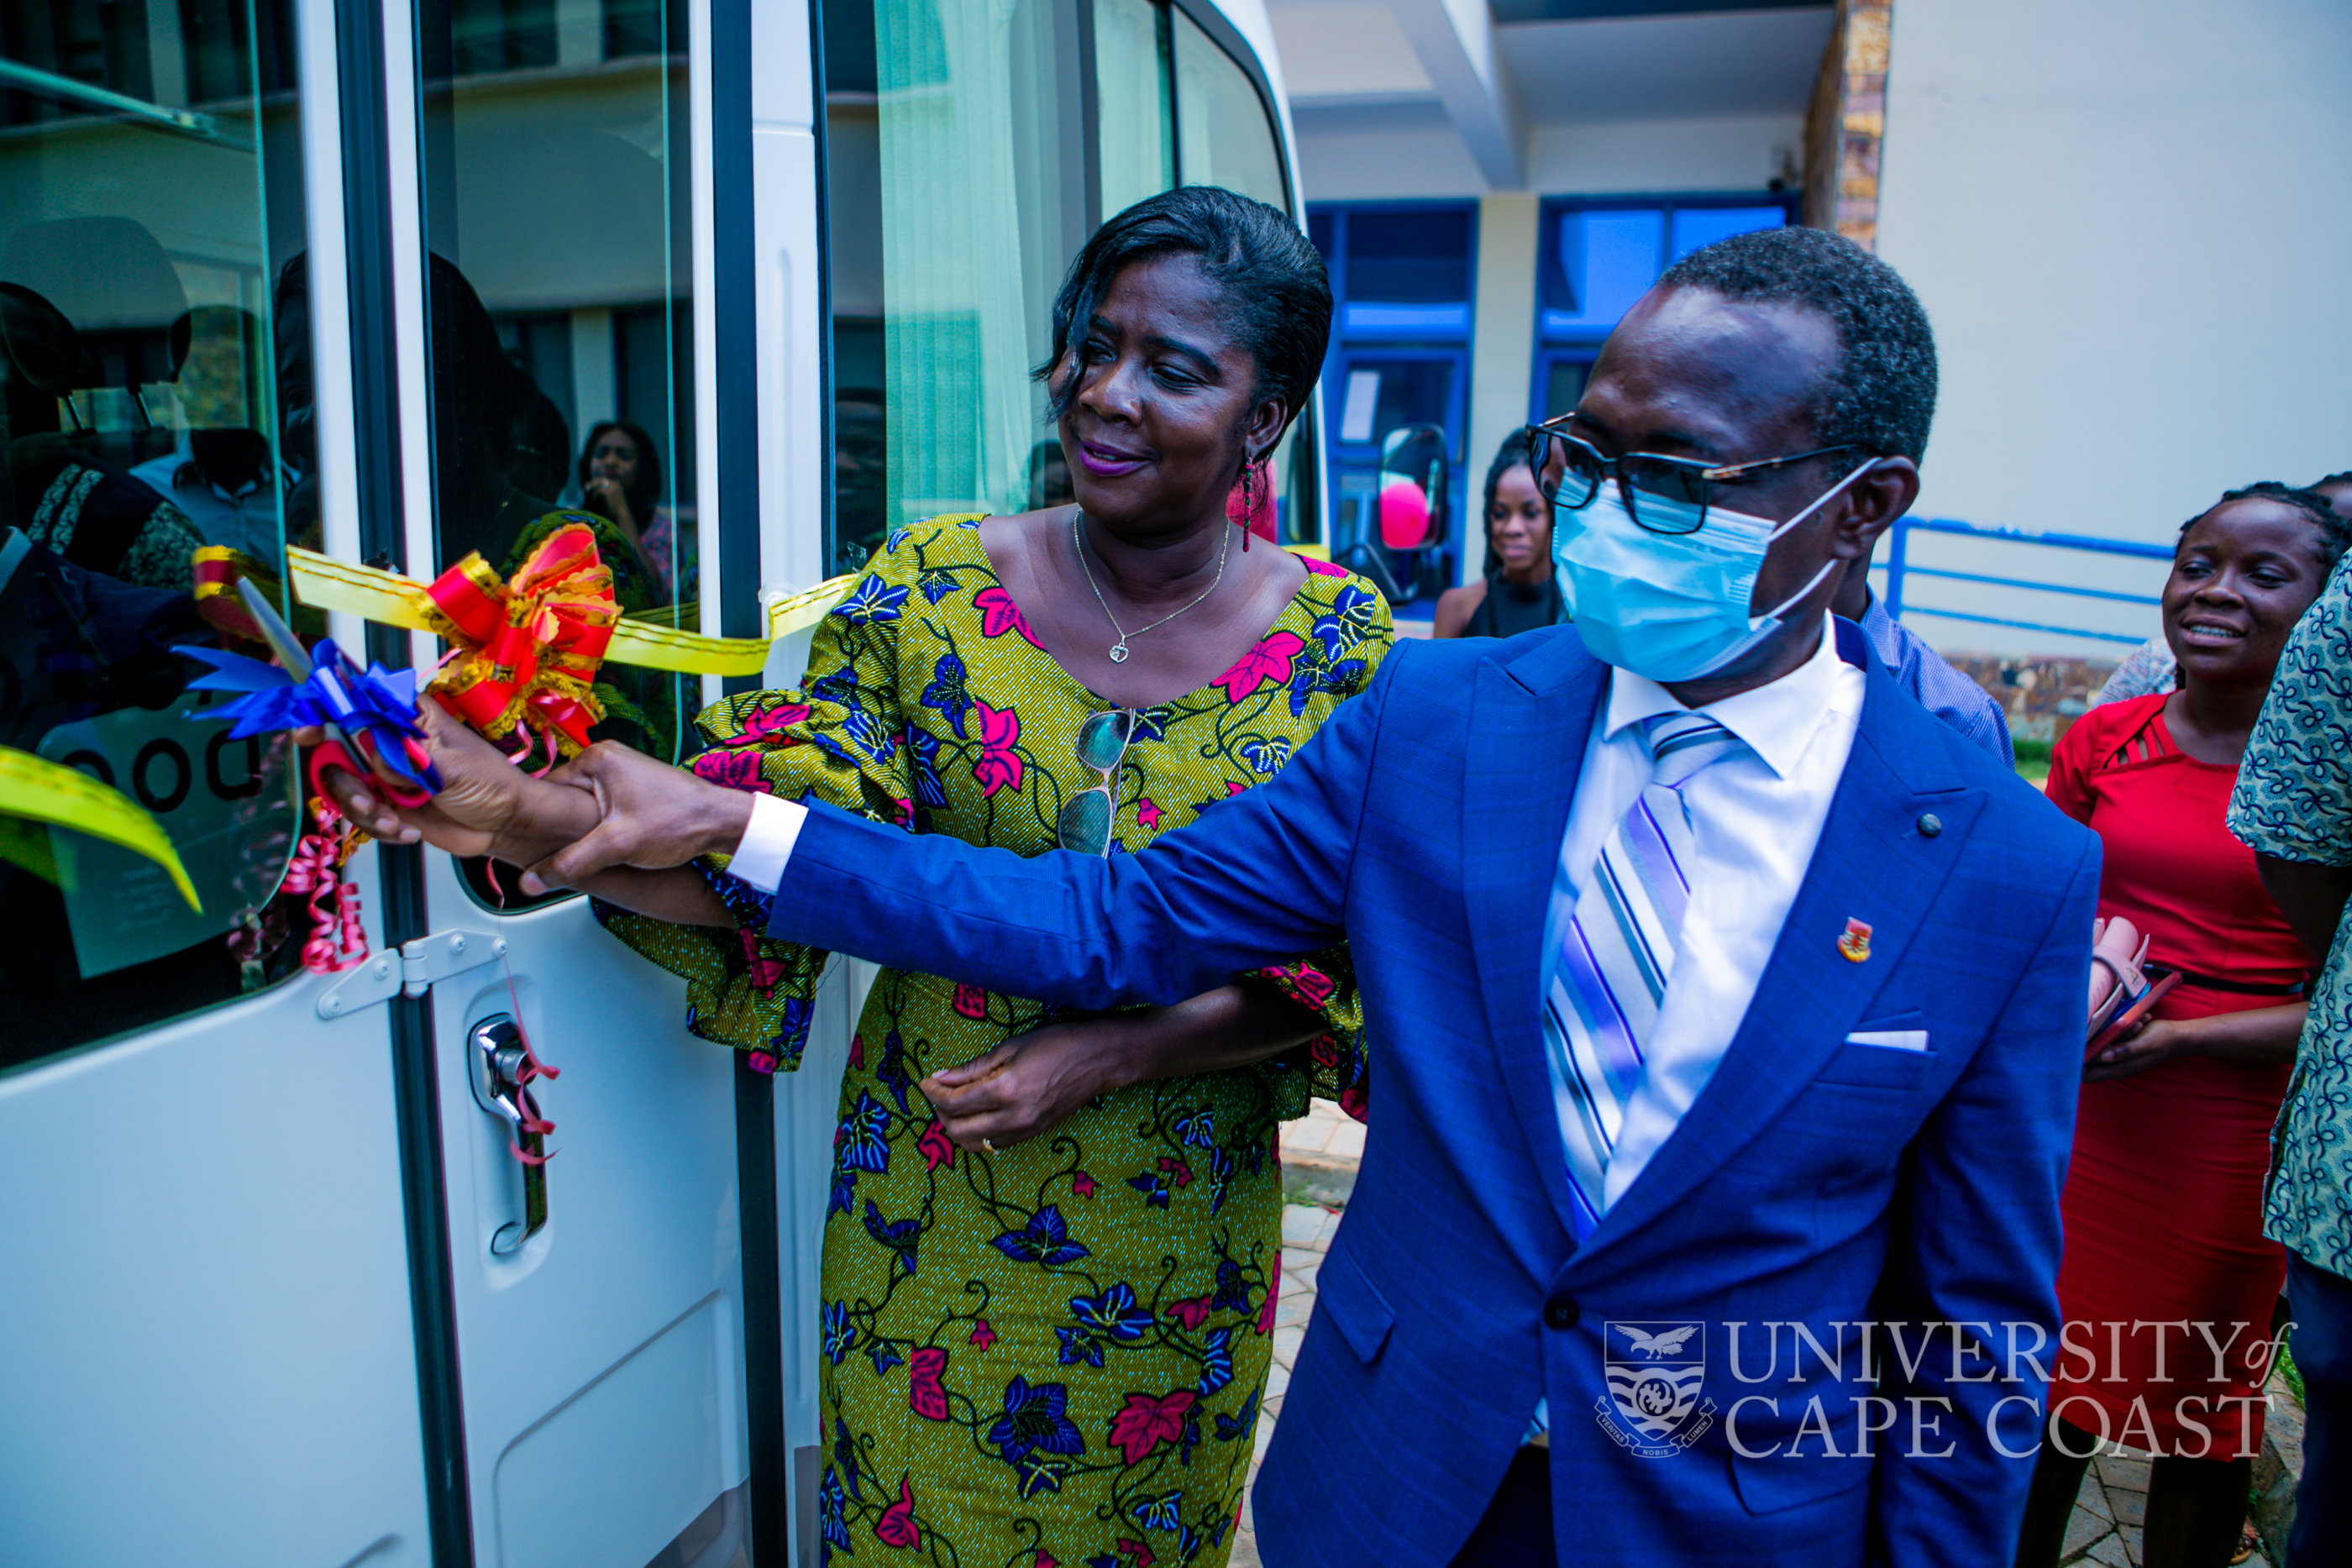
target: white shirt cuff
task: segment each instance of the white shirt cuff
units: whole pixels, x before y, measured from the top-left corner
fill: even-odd
[[[778,890],[807,812],[804,805],[760,792],[753,797],[751,816],[726,870],[761,893],[772,894]]]

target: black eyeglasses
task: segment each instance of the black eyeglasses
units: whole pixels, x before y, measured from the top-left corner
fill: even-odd
[[[1714,485],[1854,448],[1849,444],[1790,455],[1729,465],[1714,465],[1694,459],[1639,453],[1611,458],[1564,428],[1573,413],[1528,428],[1528,463],[1540,494],[1553,506],[1577,511],[1591,504],[1604,480],[1615,479],[1629,514],[1644,529],[1659,534],[1682,535],[1696,532],[1704,524]],[[1643,517],[1639,498],[1646,495],[1671,505],[1654,507],[1650,517]]]
[[[1110,828],[1117,807],[1116,779],[1138,722],[1137,711],[1120,708],[1094,714],[1081,724],[1074,750],[1080,765],[1101,775],[1099,784],[1066,798],[1056,815],[1056,830],[1062,847],[1082,853],[1108,856],[1111,837]]]

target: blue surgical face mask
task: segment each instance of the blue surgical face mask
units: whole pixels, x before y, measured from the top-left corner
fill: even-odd
[[[1626,509],[1616,482],[1606,480],[1586,507],[1556,509],[1553,554],[1567,610],[1589,649],[1607,664],[1665,684],[1697,679],[1721,670],[1758,646],[1782,624],[1782,618],[1842,563],[1833,558],[1782,604],[1760,616],[1749,613],[1755,581],[1770,544],[1796,528],[1873,465],[1865,463],[1790,518],[1780,524],[1710,504],[1702,526],[1685,532],[1655,532],[1638,525]],[[1640,501],[1645,517],[1672,527],[1696,524],[1697,507],[1644,492]]]

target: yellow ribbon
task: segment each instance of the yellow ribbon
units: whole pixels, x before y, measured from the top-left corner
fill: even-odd
[[[859,580],[857,573],[839,575],[807,590],[777,599],[769,603],[767,618],[768,637],[772,641],[815,624],[848,594]]]
[[[202,904],[168,835],[150,813],[119,791],[74,768],[0,746],[0,813],[58,825],[119,845],[155,862],[168,873],[191,907],[201,912]]]
[[[770,604],[767,637],[721,638],[690,632],[647,619],[626,615],[614,624],[604,661],[685,674],[731,675],[758,674],[765,665],[770,641],[814,623],[855,585],[855,576],[842,576]],[[349,612],[376,623],[418,631],[436,631],[425,616],[425,584],[394,572],[351,563],[294,546],[287,553],[295,594],[303,603],[325,610]],[[670,621],[687,618],[675,606],[644,612]]]

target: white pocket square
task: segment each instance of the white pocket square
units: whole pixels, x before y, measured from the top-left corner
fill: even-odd
[[[1853,1032],[1844,1038],[1849,1044],[1923,1053],[1928,1050],[1928,1034],[1924,1029]]]

